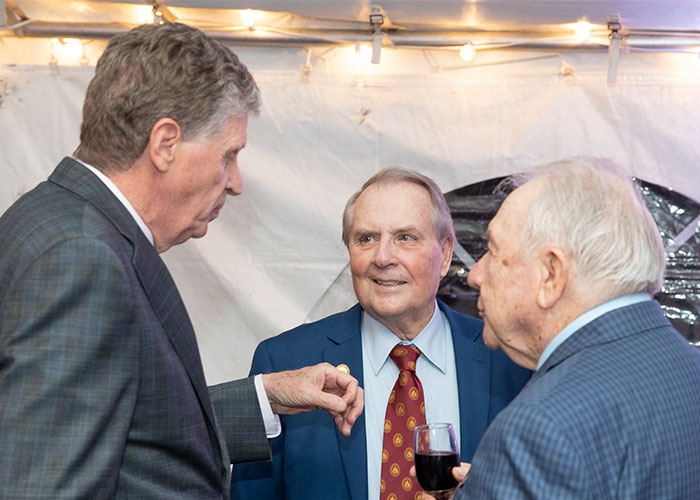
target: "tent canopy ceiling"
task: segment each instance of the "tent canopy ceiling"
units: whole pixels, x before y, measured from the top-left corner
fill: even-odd
[[[693,0],[679,0],[660,6],[658,0],[465,0],[270,0],[245,1],[239,0],[162,0],[153,2],[85,0],[0,0],[5,18],[0,36],[108,38],[118,31],[134,25],[153,20],[154,9],[167,20],[184,22],[227,37],[253,44],[286,42],[301,45],[368,40],[377,28],[387,35],[385,42],[400,45],[457,45],[472,40],[488,48],[503,46],[533,48],[532,40],[551,41],[571,32],[576,21],[585,18],[591,23],[593,31],[591,39],[568,48],[605,49],[614,19],[619,19],[620,32],[631,46],[671,49],[695,49],[700,43],[700,2]],[[258,16],[257,24],[250,30],[252,6]],[[635,40],[635,36],[643,36],[643,41]],[[371,17],[372,13],[379,13],[381,17]]]

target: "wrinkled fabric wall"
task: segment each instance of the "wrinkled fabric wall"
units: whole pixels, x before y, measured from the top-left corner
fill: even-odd
[[[347,255],[340,239],[342,210],[348,197],[372,174],[387,165],[400,164],[434,177],[445,192],[567,156],[588,155],[608,157],[626,166],[633,175],[700,201],[700,78],[695,55],[658,54],[622,56],[616,84],[607,84],[606,54],[536,57],[506,55],[515,62],[493,61],[463,69],[441,68],[426,64],[426,53],[395,54],[384,50],[382,65],[396,60],[396,69],[369,68],[360,73],[351,71],[343,58],[329,54],[311,58],[312,70],[306,79],[300,70],[306,53],[295,49],[248,48],[236,50],[253,72],[263,93],[264,104],[261,116],[250,121],[248,144],[240,158],[245,194],[230,200],[205,237],[169,250],[164,256],[178,284],[197,331],[208,382],[213,383],[246,375],[256,342],[313,318],[350,306],[354,302],[347,270]],[[77,144],[82,98],[93,68],[0,66],[0,174],[0,211],[8,207],[17,197],[47,176],[61,157],[71,153]],[[575,70],[564,77],[559,71],[564,63]]]

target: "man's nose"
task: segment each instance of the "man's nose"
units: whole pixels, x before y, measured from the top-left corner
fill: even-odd
[[[239,195],[243,193],[243,182],[242,177],[238,168],[234,168],[229,176],[229,178],[226,187],[227,193],[234,196]]]
[[[374,258],[375,263],[379,266],[385,266],[390,264],[394,262],[396,258],[396,249],[393,243],[390,239],[383,238],[379,240],[379,241],[376,247]]]
[[[482,267],[481,263],[483,259],[479,259],[475,264],[469,271],[467,277],[467,282],[469,286],[479,291],[482,277],[481,274],[481,267]]]

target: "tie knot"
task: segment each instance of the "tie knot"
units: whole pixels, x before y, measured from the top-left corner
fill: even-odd
[[[391,358],[401,371],[406,370],[415,372],[416,365],[416,361],[420,354],[420,350],[413,345],[396,344],[389,355]]]

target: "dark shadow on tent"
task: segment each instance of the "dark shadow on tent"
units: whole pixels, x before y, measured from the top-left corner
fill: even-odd
[[[642,180],[638,180],[645,200],[658,226],[667,251],[667,269],[662,289],[655,297],[676,329],[694,345],[700,348],[700,204],[674,191]],[[468,270],[485,252],[485,230],[500,205],[502,198],[493,194],[496,186],[502,178],[496,178],[453,190],[445,195],[452,212],[458,243],[454,254],[450,271],[442,281],[437,295],[456,310],[475,316],[478,292],[467,285],[466,279]]]

